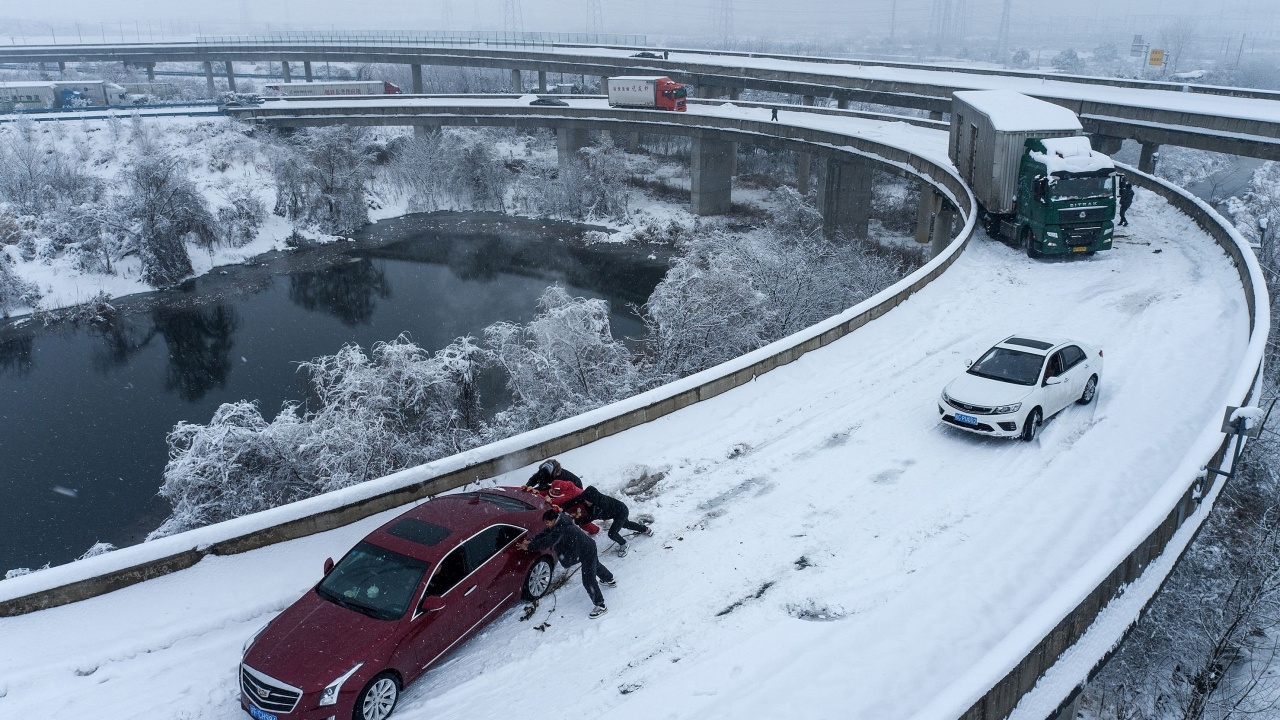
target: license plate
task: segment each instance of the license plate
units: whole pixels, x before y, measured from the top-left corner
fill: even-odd
[[[1077,246],[1079,247],[1072,247],[1071,251],[1074,252],[1085,252],[1087,251],[1087,247],[1081,246]]]
[[[959,413],[955,413],[955,419],[959,422],[971,425],[977,425],[978,421],[976,417],[971,416]]]
[[[266,712],[250,704],[249,707],[249,714],[258,720],[278,720],[277,716]]]

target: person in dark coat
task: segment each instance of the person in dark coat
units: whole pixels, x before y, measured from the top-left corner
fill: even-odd
[[[1128,225],[1126,213],[1133,201],[1135,192],[1131,182],[1122,174],[1119,178],[1119,225],[1124,226]]]
[[[563,468],[556,459],[548,459],[539,465],[538,469],[530,478],[524,487],[528,490],[543,492],[548,491],[555,480],[566,480],[579,489],[583,488],[583,484],[580,478]]]
[[[771,111],[771,121],[778,121],[778,110],[775,106]]]
[[[588,486],[582,493],[560,506],[568,513],[580,506],[587,509],[578,522],[589,522],[609,519],[611,523],[608,535],[617,545],[617,555],[623,558],[627,553],[627,542],[622,536],[620,530],[625,529],[632,530],[647,535],[652,535],[652,530],[646,525],[629,520],[629,507],[618,499],[603,494],[595,486]]]
[[[547,510],[542,517],[546,528],[519,544],[522,549],[535,552],[551,548],[562,566],[567,568],[581,562],[582,583],[594,605],[589,617],[595,619],[608,612],[598,581],[609,587],[616,587],[614,575],[599,561],[596,543],[577,526],[569,515],[553,510]]]

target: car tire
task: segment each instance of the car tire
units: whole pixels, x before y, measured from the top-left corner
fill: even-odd
[[[1039,408],[1034,408],[1028,415],[1019,439],[1029,443],[1035,439],[1042,421],[1042,415]]]
[[[1077,401],[1078,404],[1087,405],[1092,402],[1096,395],[1098,380],[1098,375],[1092,375],[1087,382],[1084,388],[1081,396]]]
[[[399,682],[393,673],[384,671],[371,679],[361,692],[357,695],[353,712],[353,720],[386,720],[394,710],[400,690]]]
[[[529,569],[522,587],[522,598],[530,601],[541,599],[550,590],[553,570],[553,565],[549,557],[543,556],[537,559]]]

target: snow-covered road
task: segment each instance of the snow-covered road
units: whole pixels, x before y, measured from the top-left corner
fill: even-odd
[[[619,718],[857,717],[903,718],[920,709],[1024,619],[1140,510],[1164,483],[1207,421],[1219,414],[1248,340],[1248,319],[1238,279],[1225,254],[1187,218],[1143,190],[1130,214],[1134,236],[1089,260],[1037,262],[982,236],[942,277],[898,308],[847,337],[721,396],[561,456],[564,465],[615,494],[637,476],[666,474],[630,504],[657,517],[656,538],[639,538],[626,559],[603,558],[618,576],[619,588],[606,591],[611,613],[596,622],[585,618],[590,603],[576,582],[562,589],[525,623],[510,611],[407,692],[396,715],[402,718],[560,718],[608,713]],[[236,666],[243,641],[319,578],[324,557],[338,556],[393,511],[338,530],[230,557],[208,557],[193,568],[72,605],[0,621],[0,716],[63,718],[238,718]],[[979,438],[937,425],[936,393],[992,342],[1014,331],[1077,337],[1106,349],[1106,373],[1096,405],[1069,408],[1032,444]],[[516,485],[530,472],[523,468],[496,481]]]

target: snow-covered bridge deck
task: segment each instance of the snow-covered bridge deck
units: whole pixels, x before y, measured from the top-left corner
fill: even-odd
[[[1037,262],[985,238],[975,239],[953,267],[910,300],[855,333],[725,394],[561,456],[564,464],[610,492],[645,472],[666,474],[632,509],[657,515],[656,538],[638,540],[626,559],[605,558],[620,580],[604,620],[588,621],[586,595],[571,584],[526,623],[511,611],[406,694],[397,715],[404,718],[553,718],[609,712],[621,718],[788,717],[801,708],[810,716],[899,718],[948,714],[934,702],[1010,634],[1049,631],[1035,626],[1035,611],[1051,597],[1090,590],[1076,575],[1136,517],[1167,512],[1171,478],[1205,426],[1219,416],[1247,352],[1249,321],[1238,274],[1220,248],[1190,221],[1153,195],[1141,191],[1131,214],[1133,235],[1111,252],[1075,262]],[[324,557],[339,555],[388,513],[336,530],[234,556],[206,558],[187,570],[71,605],[0,621],[0,710],[5,716],[239,718],[235,669],[243,640],[318,579]],[[1032,444],[985,440],[937,426],[935,401],[942,384],[993,341],[1015,330],[1078,337],[1105,347],[1107,370],[1096,405],[1068,409]],[[494,481],[517,485],[530,471],[522,467]]]

